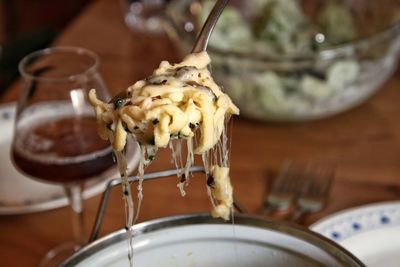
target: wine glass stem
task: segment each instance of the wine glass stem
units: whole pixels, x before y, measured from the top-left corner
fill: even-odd
[[[82,197],[82,184],[78,183],[63,186],[66,193],[70,204],[71,209],[72,229],[73,227],[74,240],[78,249],[83,246],[86,242],[85,238],[84,221],[84,209]]]

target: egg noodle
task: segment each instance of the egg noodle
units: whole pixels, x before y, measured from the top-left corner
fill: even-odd
[[[101,137],[110,141],[114,150],[121,173],[123,184],[124,199],[128,211],[126,225],[129,229],[134,223],[138,217],[142,196],[142,185],[144,170],[155,158],[158,149],[167,147],[171,149],[173,160],[178,170],[179,181],[178,186],[182,195],[185,195],[184,187],[188,184],[190,175],[189,170],[194,161],[194,154],[201,155],[205,169],[207,180],[207,190],[213,206],[211,213],[213,217],[220,217],[226,220],[230,218],[233,201],[231,185],[229,175],[229,163],[226,128],[229,117],[233,114],[239,114],[239,110],[214,81],[207,67],[210,63],[210,58],[206,52],[201,52],[187,55],[182,62],[172,65],[166,61],[161,62],[159,68],[155,70],[151,76],[132,85],[123,94],[116,97],[109,103],[99,100],[94,89],[89,92],[89,100],[95,108],[98,126],[98,132]],[[134,216],[134,205],[126,171],[126,165],[123,155],[128,136],[133,136],[139,144],[141,155],[138,170],[139,177],[137,210]],[[186,162],[182,159],[182,147],[184,143],[187,149]]]

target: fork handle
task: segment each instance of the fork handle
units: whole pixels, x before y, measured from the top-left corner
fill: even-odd
[[[206,51],[211,34],[222,12],[229,1],[230,0],[218,0],[215,4],[213,8],[201,30],[197,38],[191,53],[198,53],[204,51]]]

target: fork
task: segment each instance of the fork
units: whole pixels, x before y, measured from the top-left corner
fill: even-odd
[[[330,190],[334,176],[334,168],[330,166],[314,165],[309,167],[305,170],[304,175],[308,177],[304,180],[306,181],[299,194],[296,203],[295,211],[290,218],[291,221],[296,222],[300,220],[304,215],[317,212],[324,208],[328,201],[329,197]]]
[[[281,211],[288,210],[293,204],[299,192],[299,187],[300,189],[303,182],[304,177],[305,176],[301,175],[302,166],[294,161],[285,162],[278,175],[275,179],[271,188],[271,189],[265,197],[264,202],[262,209],[261,214],[266,215],[273,211]]]

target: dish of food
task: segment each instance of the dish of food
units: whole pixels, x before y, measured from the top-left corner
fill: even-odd
[[[398,10],[400,5],[386,0],[381,4],[371,1],[302,1],[253,0],[255,1],[234,1],[226,7],[211,37],[209,50],[213,63],[213,73],[216,80],[226,87],[226,91],[241,110],[241,114],[255,119],[279,121],[298,121],[322,118],[344,111],[362,102],[374,93],[395,70],[400,47]],[[187,51],[202,22],[212,5],[212,0],[196,1],[172,1],[167,13],[171,21],[171,35],[183,52]]]
[[[13,165],[10,158],[10,152],[14,126],[14,120],[16,109],[15,103],[0,106],[0,126],[2,130],[0,137],[0,147],[2,152],[0,155],[0,214],[3,215],[29,213],[43,211],[66,206],[68,202],[62,187],[43,183],[36,181],[21,174]],[[103,173],[95,179],[91,179],[86,182],[83,194],[84,198],[89,198],[102,192],[108,180],[118,177],[118,171],[116,167]],[[136,148],[130,150],[128,157],[128,169],[131,171],[136,168],[139,160],[139,152]]]
[[[211,46],[222,51],[249,53],[258,53],[275,59],[279,56],[288,57],[306,57],[325,48],[351,41],[356,38],[356,29],[349,9],[341,1],[325,1],[322,8],[317,16],[318,25],[310,22],[302,11],[297,1],[291,0],[287,1],[256,1],[260,11],[255,15],[256,19],[255,25],[249,25],[237,8],[229,6],[223,14],[210,41]],[[259,73],[254,73],[250,79],[246,79],[246,86],[240,78],[232,82],[229,92],[234,99],[239,101],[244,97],[246,101],[259,107],[251,107],[255,110],[268,111],[275,113],[284,112],[289,108],[300,109],[310,108],[312,102],[326,99],[353,83],[359,74],[360,66],[355,59],[345,59],[333,63],[326,71],[299,71],[291,74],[285,75],[278,71],[269,70]],[[206,1],[200,17],[203,18],[203,11],[207,14],[211,1]]]
[[[342,211],[323,219],[310,226],[311,229],[338,243],[351,252],[361,260],[369,267],[377,267],[379,266],[392,267],[398,266],[400,259],[398,251],[400,244],[398,236],[400,235],[400,202],[395,201],[393,202],[387,202],[371,204]]]

